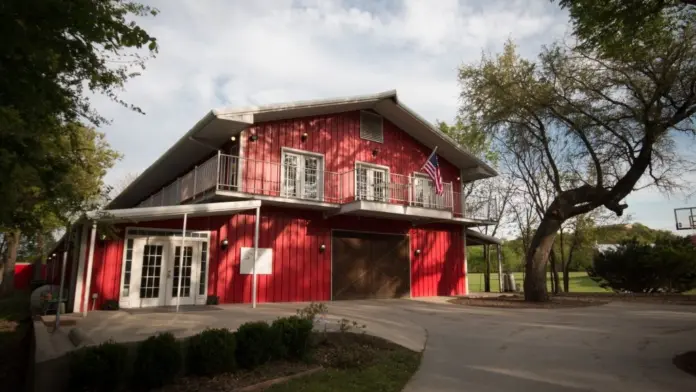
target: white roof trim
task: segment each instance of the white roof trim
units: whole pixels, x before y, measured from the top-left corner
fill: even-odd
[[[203,216],[226,215],[241,211],[259,208],[261,205],[261,201],[257,200],[251,201],[243,201],[197,204],[191,204],[171,206],[131,208],[126,209],[104,210],[91,211],[86,214],[88,219],[93,220],[114,222],[125,221],[146,221],[172,219],[182,217],[185,213],[188,217]]]

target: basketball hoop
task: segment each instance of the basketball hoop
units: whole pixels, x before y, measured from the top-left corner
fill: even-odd
[[[678,230],[696,230],[696,207],[689,207],[687,208],[678,208],[674,209],[676,228]]]

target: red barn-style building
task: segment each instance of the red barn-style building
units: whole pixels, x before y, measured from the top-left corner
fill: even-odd
[[[212,110],[109,204],[106,210],[92,212],[76,225],[70,247],[65,279],[69,294],[68,307],[77,312],[99,307],[107,300],[117,300],[122,308],[204,304],[213,295],[222,303],[270,302],[412,297],[467,294],[466,246],[494,240],[468,228],[493,223],[489,201],[466,200],[461,193],[462,184],[497,175],[489,165],[473,156],[398,100],[395,90],[372,95],[281,104],[249,108]],[[432,182],[420,168],[436,146],[444,190],[439,196]]]

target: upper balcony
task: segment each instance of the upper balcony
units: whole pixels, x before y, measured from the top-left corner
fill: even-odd
[[[409,176],[390,173],[389,168],[370,164],[357,164],[355,169],[339,173],[324,170],[323,157],[306,154],[283,154],[282,162],[272,162],[249,159],[219,153],[140,203],[141,207],[174,205],[213,199],[260,199],[272,204],[325,210],[327,215],[350,214],[354,215],[387,217],[417,221],[453,220],[473,224],[492,224],[496,216],[494,200],[467,197],[454,190],[451,182],[443,184],[444,192],[438,195],[430,178],[421,175]]]

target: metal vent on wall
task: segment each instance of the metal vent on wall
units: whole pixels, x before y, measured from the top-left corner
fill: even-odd
[[[383,121],[380,115],[364,111],[361,111],[360,126],[360,137],[363,139],[383,143]]]

